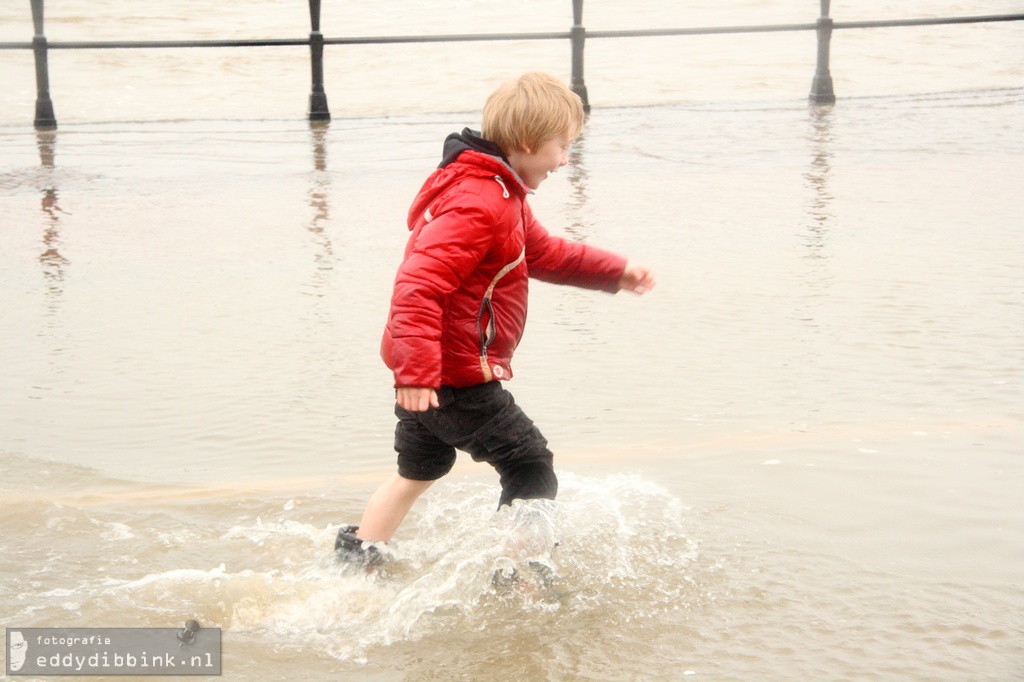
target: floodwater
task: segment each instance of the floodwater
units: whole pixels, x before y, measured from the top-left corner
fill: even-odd
[[[832,56],[837,106],[808,107],[814,35],[590,41],[586,76],[594,109],[566,167],[531,199],[539,218],[555,232],[620,251],[655,267],[660,285],[645,298],[534,285],[531,317],[510,388],[552,442],[561,481],[560,500],[494,513],[498,485],[490,469],[465,460],[418,503],[396,537],[386,569],[370,575],[337,567],[330,556],[336,527],[357,520],[367,497],[393,468],[390,375],[376,356],[393,274],[405,241],[404,211],[450,131],[478,123],[480,102],[498,81],[531,67],[569,77],[565,42],[328,48],[326,84],[334,120],[324,127],[304,121],[309,62],[303,49],[51,51],[51,89],[60,130],[34,132],[32,62],[28,51],[0,50],[0,621],[6,627],[180,627],[188,618],[222,630],[225,680],[1024,680],[1024,229],[1024,24],[836,31]],[[76,0],[47,6],[50,40],[303,36],[307,13],[275,3],[220,3],[201,18],[175,1],[147,9]],[[567,29],[572,13],[535,0],[506,22],[506,2],[408,2],[324,6],[327,36]],[[748,2],[650,3],[624,14],[614,3],[588,2],[584,21],[590,29],[812,22],[819,4]],[[876,0],[831,6],[837,20],[1020,12],[1019,2],[934,2],[925,10]],[[0,42],[29,39],[28,2],[0,8]],[[530,572],[531,560],[556,576],[509,593],[491,583],[495,570]]]

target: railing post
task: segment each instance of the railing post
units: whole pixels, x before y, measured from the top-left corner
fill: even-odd
[[[590,112],[590,105],[586,86],[584,80],[584,51],[586,32],[582,24],[583,0],[573,0],[573,25],[570,32],[572,51],[572,66],[571,89],[582,100],[585,112]]]
[[[817,21],[817,34],[818,44],[816,69],[809,98],[812,103],[824,105],[830,105],[835,103],[836,99],[833,89],[833,84],[830,72],[830,44],[833,27],[833,21],[829,16],[830,0],[820,0],[821,8],[821,15]]]
[[[44,34],[44,13],[43,0],[31,0],[31,6],[34,28],[34,36],[32,41],[35,59],[37,94],[34,125],[37,130],[55,130],[57,126],[52,102],[50,98],[48,71],[48,47],[47,40]]]
[[[324,70],[323,65],[324,39],[323,35],[320,31],[320,14],[321,0],[309,0],[311,20],[311,31],[309,40],[311,53],[312,89],[309,98],[308,117],[310,121],[327,121],[331,119],[323,83]]]

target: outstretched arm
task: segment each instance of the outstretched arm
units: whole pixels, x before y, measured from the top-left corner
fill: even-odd
[[[525,212],[527,243],[527,263],[531,277],[558,284],[566,284],[613,293],[623,289],[639,295],[646,293],[654,287],[655,279],[650,269],[614,253],[589,245],[553,236],[536,220],[526,203]]]
[[[653,273],[648,267],[635,263],[629,260],[619,280],[619,286],[620,290],[629,291],[638,295],[642,295],[653,289],[656,283]]]

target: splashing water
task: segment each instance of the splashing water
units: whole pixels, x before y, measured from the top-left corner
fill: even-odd
[[[30,597],[38,616],[52,620],[86,603],[95,623],[98,609],[109,614],[130,610],[148,623],[165,626],[191,613],[205,625],[225,628],[227,636],[272,649],[280,657],[298,656],[310,648],[338,661],[363,662],[373,647],[413,642],[453,630],[476,632],[525,613],[577,618],[612,612],[623,621],[647,615],[679,600],[687,589],[686,568],[696,556],[696,545],[682,532],[683,505],[663,488],[631,475],[599,479],[563,474],[559,501],[524,501],[494,512],[495,486],[476,483],[440,483],[405,524],[397,541],[384,548],[388,561],[373,571],[338,563],[330,551],[335,524],[320,527],[290,519],[236,519],[228,529],[211,527],[210,519],[196,519],[172,531],[156,531],[145,513],[134,523],[104,517],[93,509],[81,512],[80,526],[92,528],[102,554],[121,554],[126,561],[114,560],[105,577],[84,579],[76,588],[38,591]],[[224,556],[227,561],[213,568],[166,568],[168,553],[196,557]],[[150,572],[132,580],[114,576],[141,570]],[[276,507],[292,513],[293,500]],[[67,517],[67,508],[50,510]],[[133,564],[125,552],[139,557]],[[149,564],[165,565],[154,571]]]
[[[492,620],[506,617],[508,610],[569,611],[579,615],[596,608],[614,608],[626,618],[651,607],[648,598],[662,603],[666,593],[684,590],[686,583],[679,579],[696,553],[695,544],[681,532],[683,505],[663,489],[636,477],[616,476],[598,480],[564,475],[559,501],[534,500],[493,512],[494,486],[464,483],[450,485],[429,498],[419,518],[409,520],[404,539],[387,548],[388,562],[374,573],[335,564],[332,556],[298,572],[295,580],[283,575],[278,580],[307,587],[283,595],[260,614],[248,613],[234,625],[276,637],[304,634],[303,641],[315,634],[330,655],[343,660],[359,660],[371,646],[416,641],[425,636],[448,631],[485,628]],[[512,588],[504,590],[501,578],[517,577]]]

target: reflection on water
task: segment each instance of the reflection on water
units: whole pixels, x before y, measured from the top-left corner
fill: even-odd
[[[832,218],[830,178],[834,153],[832,129],[835,110],[830,106],[811,105],[808,110],[810,127],[807,135],[811,154],[810,163],[803,175],[805,186],[812,192],[804,210],[804,227],[799,231],[806,249],[803,255],[802,280],[807,289],[797,309],[796,316],[803,323],[812,328],[821,326],[821,307],[830,304],[825,297],[833,279],[829,238]]]
[[[59,205],[59,190],[51,181],[44,182],[44,186],[40,188],[42,195],[40,206],[44,216],[42,242],[45,250],[37,257],[43,268],[43,274],[47,284],[47,307],[51,314],[56,314],[63,293],[62,289],[65,273],[65,269],[69,262],[60,252],[63,243],[61,237],[61,218],[64,212]],[[46,178],[55,166],[57,131],[37,131],[36,135],[41,167],[40,177]]]
[[[60,216],[63,212],[59,205],[59,194],[56,188],[51,187],[43,190],[43,195],[41,201],[41,209],[47,217],[47,223],[42,240],[46,250],[38,257],[44,268],[44,274],[49,281],[55,283],[62,282],[64,275],[64,267],[70,262],[61,255],[59,249],[61,245],[60,230]]]
[[[565,226],[565,230],[577,241],[585,241],[587,234],[586,225],[588,221],[587,210],[588,196],[586,154],[586,136],[584,132],[569,149],[567,171],[572,190],[567,200],[569,207],[570,220]]]
[[[313,121],[309,123],[314,169],[310,174],[310,185],[308,190],[309,204],[314,214],[307,228],[313,237],[317,250],[314,256],[317,270],[332,270],[335,261],[332,241],[327,230],[331,220],[330,203],[332,177],[327,164],[329,123]]]
[[[832,107],[810,106],[809,110],[812,128],[809,137],[812,153],[811,164],[804,177],[808,186],[814,193],[807,210],[808,218],[806,244],[808,248],[808,257],[813,259],[826,258],[825,245],[829,225],[831,197],[829,187],[829,177],[831,170],[832,153],[831,148],[831,128],[834,111]]]
[[[42,234],[41,243],[42,252],[37,257],[43,275],[42,303],[44,311],[38,341],[49,350],[49,362],[51,371],[58,373],[67,370],[67,356],[71,351],[66,344],[62,314],[65,303],[65,280],[70,262],[63,254],[62,221],[66,215],[60,204],[60,191],[56,184],[55,163],[58,132],[54,131],[36,131],[36,141],[40,160],[37,188],[41,195],[40,201]],[[40,380],[33,388],[33,394],[38,397],[55,389],[55,383]]]

